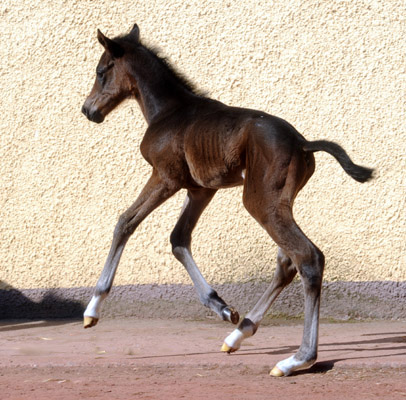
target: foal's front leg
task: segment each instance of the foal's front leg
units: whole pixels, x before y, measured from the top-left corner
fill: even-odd
[[[111,248],[103,270],[96,286],[95,292],[84,313],[84,327],[88,328],[97,324],[99,318],[102,303],[107,296],[111,289],[116,271],[125,246],[129,238],[141,222],[155,209],[175,193],[179,188],[170,186],[159,178],[158,174],[154,172],[150,179],[133,205],[125,212],[120,217],[115,229]]]
[[[239,314],[233,308],[228,306],[218,295],[205,280],[198,268],[191,254],[191,234],[200,216],[211,200],[217,190],[201,188],[202,189],[189,190],[179,219],[171,235],[171,241],[173,254],[185,267],[192,280],[201,302],[215,312],[224,320],[237,324],[239,320]]]

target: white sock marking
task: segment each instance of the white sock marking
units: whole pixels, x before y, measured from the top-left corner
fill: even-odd
[[[102,303],[106,296],[96,295],[94,295],[88,305],[84,313],[84,316],[91,317],[99,319],[101,307]]]
[[[237,350],[240,348],[242,341],[248,337],[252,336],[253,333],[251,327],[245,326],[242,331],[238,328],[233,331],[225,340],[226,345],[235,350]]]
[[[299,361],[294,358],[295,357],[294,355],[290,357],[277,363],[277,368],[279,368],[284,374],[286,376],[290,375],[293,371],[295,371],[308,368],[309,367],[315,363],[313,362],[307,362]]]

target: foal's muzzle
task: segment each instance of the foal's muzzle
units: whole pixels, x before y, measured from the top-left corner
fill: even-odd
[[[83,105],[82,108],[82,113],[91,121],[96,123],[100,123],[104,121],[104,116],[97,110],[92,110]]]

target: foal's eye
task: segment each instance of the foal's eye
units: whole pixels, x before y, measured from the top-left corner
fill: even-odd
[[[112,68],[113,68],[114,64],[115,63],[110,63],[106,66],[108,67],[99,68],[101,69],[96,69],[96,73],[97,77],[101,82],[103,81],[105,77],[105,73]]]

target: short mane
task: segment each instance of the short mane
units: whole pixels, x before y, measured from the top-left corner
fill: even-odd
[[[197,96],[202,97],[208,96],[207,94],[197,88],[197,86],[175,67],[169,62],[167,58],[157,55],[162,53],[159,47],[155,46],[148,46],[144,44],[140,41],[137,45],[142,47],[147,50],[170,75],[182,86],[188,91]],[[132,45],[134,45],[133,40],[129,34],[114,38],[115,41]]]

